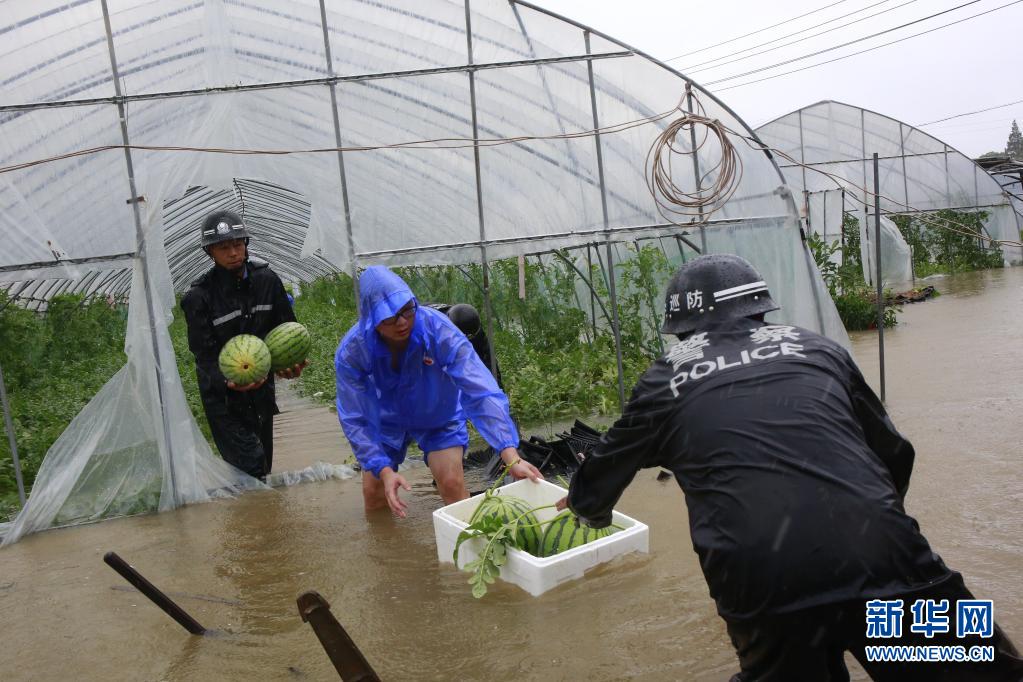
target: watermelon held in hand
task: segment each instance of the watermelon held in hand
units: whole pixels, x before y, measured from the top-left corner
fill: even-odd
[[[269,332],[264,339],[271,356],[270,370],[275,372],[293,367],[306,360],[311,348],[311,339],[308,331],[305,326],[297,322],[287,322],[279,325]]]
[[[253,335],[242,334],[231,338],[223,347],[218,358],[220,370],[228,380],[239,386],[245,386],[265,379],[270,370],[271,358],[270,352],[263,340]]]
[[[474,512],[468,523],[472,524],[484,517],[492,516],[498,518],[502,525],[518,519],[518,527],[515,536],[515,547],[538,557],[540,542],[540,523],[527,502],[521,498],[511,495],[494,494],[485,496]]]
[[[540,546],[540,556],[546,558],[586,544],[600,538],[607,537],[617,530],[611,526],[599,529],[591,528],[581,523],[577,517],[569,510],[565,510],[553,518],[548,525],[543,534]]]

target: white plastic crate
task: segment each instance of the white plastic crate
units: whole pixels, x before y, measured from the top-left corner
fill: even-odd
[[[649,552],[649,526],[614,510],[613,523],[624,528],[611,535],[548,558],[539,558],[521,550],[510,548],[507,554],[507,560],[500,570],[500,578],[517,585],[536,597],[563,582],[582,577],[587,569],[632,551]],[[459,533],[467,527],[468,521],[483,498],[482,494],[437,509],[433,514],[439,562],[453,564],[453,552]],[[531,508],[555,503],[567,494],[566,489],[546,481],[534,482],[524,479],[498,488],[499,494],[511,494],[523,499]],[[482,539],[473,539],[462,544],[459,550],[459,566],[463,567],[476,558],[484,545]],[[536,512],[541,523],[554,517],[558,512],[552,508]]]

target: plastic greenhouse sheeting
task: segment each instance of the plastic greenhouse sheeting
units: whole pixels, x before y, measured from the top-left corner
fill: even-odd
[[[626,45],[527,3],[507,0],[297,0],[191,0],[187,1],[5,0],[3,16],[4,89],[0,109],[0,286],[42,301],[57,291],[130,292],[129,363],[95,398],[48,454],[32,497],[16,523],[18,534],[49,525],[103,456],[131,448],[149,453],[149,473],[124,485],[137,491],[159,478],[161,507],[204,498],[216,490],[252,486],[213,458],[188,415],[166,332],[175,292],[209,263],[194,243],[205,210],[233,206],[257,224],[251,247],[288,280],[306,281],[326,272],[353,272],[369,264],[444,264],[491,260],[556,248],[678,234],[679,228],[660,216],[646,183],[646,153],[672,117],[651,121],[679,106],[697,109],[743,136],[753,131],[709,93],[693,85],[694,105],[685,98],[685,77]],[[800,234],[797,208],[773,159],[736,138],[733,145],[744,171],[733,196],[702,225],[687,229],[701,249],[741,252],[760,269],[784,308],[779,317],[849,342]],[[673,178],[686,190],[713,183],[720,150],[710,144],[674,163]]]
[[[125,346],[128,362],[98,392],[49,449],[36,477],[31,496],[5,533],[2,545],[14,543],[24,535],[56,526],[84,523],[118,516],[169,510],[183,504],[230,496],[240,491],[265,487],[262,483],[214,456],[190,413],[177,371],[175,356],[167,328],[174,301],[166,267],[143,267],[137,264],[130,302]],[[160,243],[149,245],[151,263],[160,263]],[[143,282],[148,273],[148,288]]]
[[[910,284],[913,280],[912,259],[911,248],[905,240],[896,224],[886,217],[881,215],[880,224],[881,254],[881,283],[886,289]],[[860,232],[860,254],[866,283],[876,285],[877,274],[876,241],[876,229],[874,223],[864,227],[861,221]]]
[[[892,118],[854,106],[833,101],[823,101],[792,112],[759,127],[757,133],[764,143],[789,155],[795,162],[780,159],[779,164],[789,184],[799,192],[815,193],[836,188],[835,182],[816,170],[834,174],[845,181],[847,209],[858,214],[861,222],[872,226],[874,177],[872,155],[879,154],[879,181],[882,213],[907,214],[945,209],[986,211],[985,228],[992,239],[1019,242],[1020,222],[1005,191],[984,169],[952,147],[917,128]],[[1023,263],[1023,247],[1002,244],[1003,259],[1008,263]]]

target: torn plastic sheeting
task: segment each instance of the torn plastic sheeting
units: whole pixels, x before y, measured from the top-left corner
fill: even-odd
[[[301,470],[272,473],[267,478],[267,483],[272,487],[290,486],[306,482],[325,481],[331,479],[344,480],[356,476],[356,471],[351,467],[344,464],[334,464],[318,461],[312,465]]]

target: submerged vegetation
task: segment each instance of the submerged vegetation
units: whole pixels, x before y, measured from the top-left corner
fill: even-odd
[[[998,247],[990,248],[984,240],[973,235],[985,235],[984,222],[988,214],[982,211],[958,211],[945,209],[922,216],[893,216],[892,220],[898,227],[903,237],[913,250],[913,267],[917,278],[937,273],[950,274],[963,271],[1003,267],[1003,256]],[[951,229],[936,228],[935,223],[948,225]]]
[[[867,285],[862,273],[858,220],[846,214],[844,224],[846,239],[844,250],[838,240],[827,244],[818,234],[811,234],[807,242],[845,328],[850,331],[877,328],[876,291]],[[890,327],[896,325],[898,309],[886,304],[883,313],[884,327]],[[840,254],[841,262],[836,264],[835,254]]]
[[[985,235],[983,224],[988,214],[981,211],[958,211],[946,209],[921,215],[890,216],[912,249],[913,271],[916,279],[935,274],[951,274],[964,271],[1003,267],[1003,258],[1000,249],[990,247],[985,240],[976,235]],[[846,213],[843,223],[844,244],[838,240],[827,243],[818,235],[810,235],[808,243],[842,320],[848,331],[877,328],[876,290],[863,279],[860,249],[859,220]],[[894,326],[899,309],[887,303],[884,312],[884,326]],[[891,300],[892,292],[885,290],[885,300]]]

